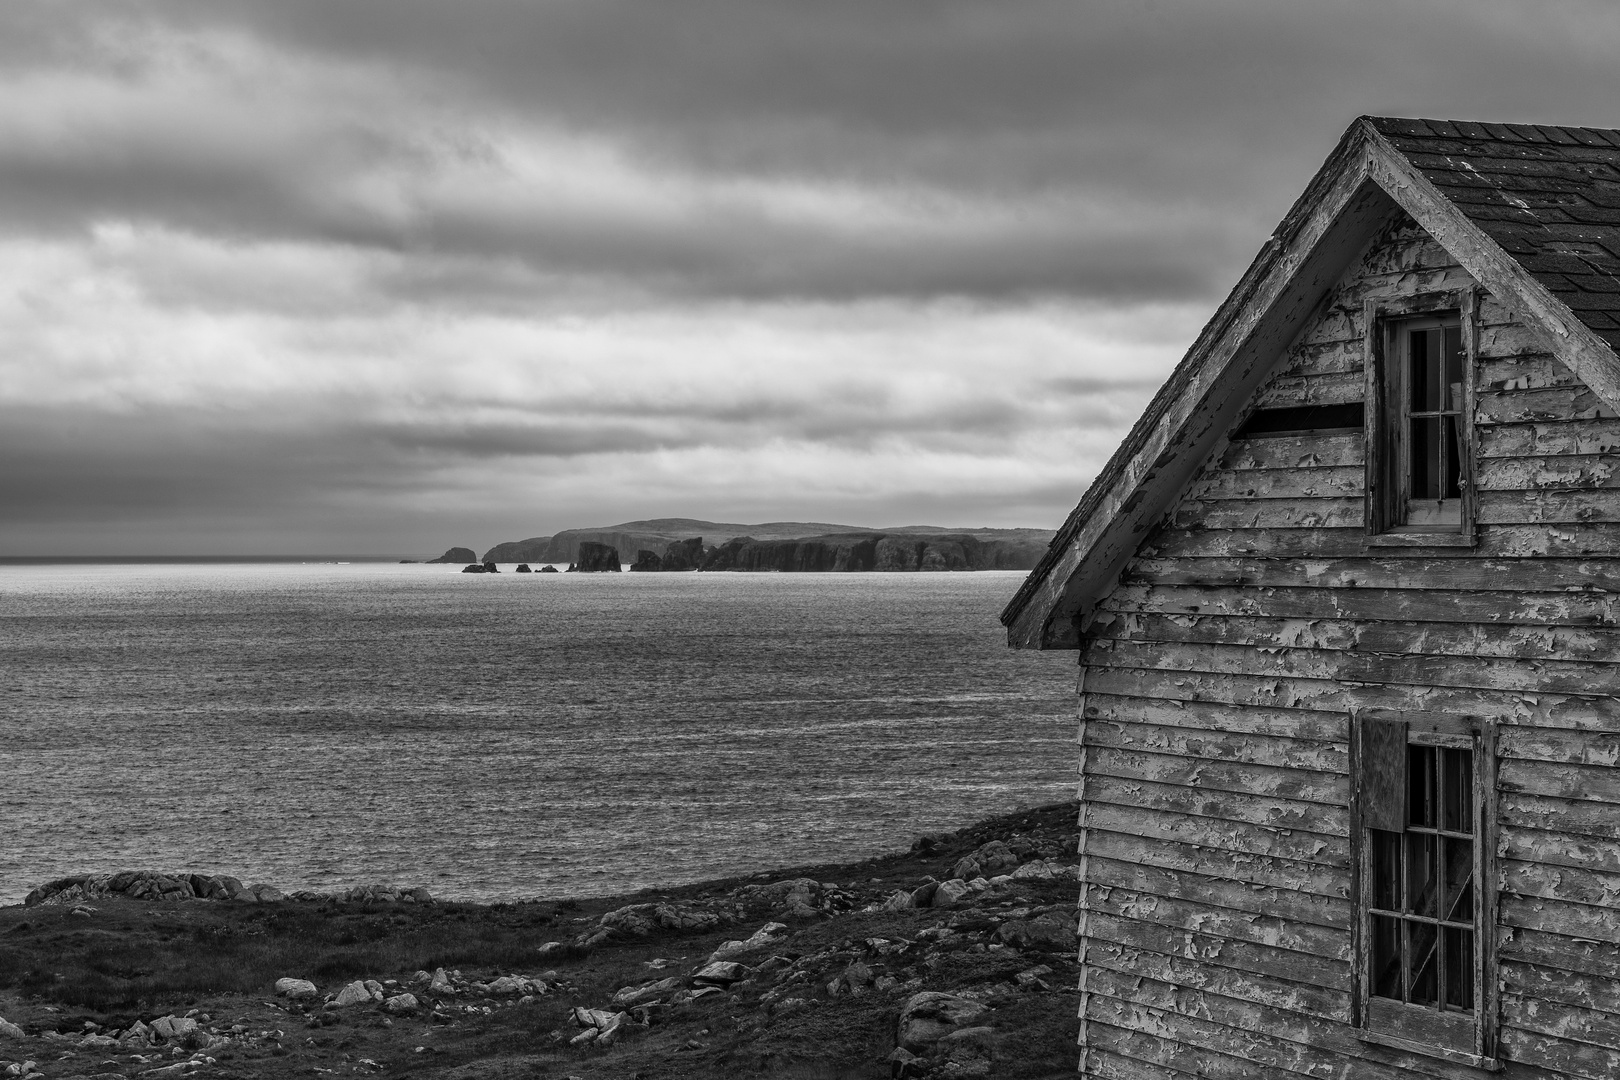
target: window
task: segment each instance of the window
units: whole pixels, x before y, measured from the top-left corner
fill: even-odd
[[[1413,298],[1399,303],[1367,304],[1367,528],[1384,543],[1471,545],[1473,534],[1472,314],[1472,292]]]
[[[1493,881],[1494,751],[1489,724],[1455,717],[1366,710],[1357,716],[1354,857],[1356,884],[1356,994],[1359,1024],[1368,1040],[1489,1068],[1494,1067],[1494,941],[1494,891],[1481,883]]]

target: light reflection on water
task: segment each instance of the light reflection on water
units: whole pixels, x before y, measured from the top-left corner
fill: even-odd
[[[1023,577],[1018,573],[886,574],[461,575],[451,566],[358,564],[0,566],[0,903],[16,903],[30,887],[66,873],[138,868],[223,872],[293,890],[368,883],[425,884],[444,897],[491,899],[607,892],[770,867],[853,858],[905,846],[912,834],[1073,795],[1073,657],[1008,651],[995,616]]]

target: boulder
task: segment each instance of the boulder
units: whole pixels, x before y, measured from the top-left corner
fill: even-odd
[[[461,563],[474,563],[477,559],[477,555],[472,549],[461,547],[451,547],[442,556],[426,561],[430,563],[446,564]]]
[[[515,573],[532,573],[532,570],[528,563],[519,563],[515,568]]]
[[[158,1017],[150,1026],[153,1033],[166,1042],[177,1043],[199,1030],[199,1024],[195,1019],[171,1016]]]
[[[929,901],[928,907],[941,908],[953,906],[973,891],[968,884],[958,879],[953,879],[938,883]]]
[[[1068,952],[1077,949],[1076,921],[1073,916],[1051,912],[1029,920],[1011,920],[997,929],[996,935],[997,941],[1020,948],[1054,952]]]
[[[549,565],[543,565],[538,572],[541,573],[557,573],[559,572],[556,567],[548,564]]]
[[[679,977],[671,977],[639,985],[621,988],[612,998],[612,1004],[623,1009],[627,1009],[672,995],[682,987],[683,980]]]
[[[723,960],[761,948],[769,944],[787,928],[785,924],[770,922],[746,940],[732,940],[724,942],[709,957],[709,961]]]
[[[277,889],[267,884],[258,884],[250,887],[250,891],[257,901],[262,903],[279,902],[285,900],[285,895]]]
[[[955,879],[971,879],[981,877],[993,877],[1018,865],[1019,859],[1002,841],[989,841],[954,864],[949,877]]]
[[[896,911],[912,909],[917,906],[912,893],[902,890],[894,893],[881,904],[882,910],[889,911]]]
[[[454,995],[456,991],[449,976],[444,968],[440,967],[435,970],[428,988],[428,992],[436,994],[449,995]]]
[[[526,992],[526,985],[523,980],[510,976],[502,976],[488,984],[487,992],[494,996],[516,996]]]
[[[485,572],[483,564],[479,563],[470,563],[462,568],[462,573],[481,574]]]
[[[1062,879],[1080,881],[1080,866],[1073,864],[1067,864],[1056,859],[1033,861],[1018,867],[1010,875],[1013,880],[1047,880]]]
[[[716,961],[704,965],[693,977],[694,985],[728,986],[747,977],[749,969],[739,963],[728,961]]]
[[[295,999],[318,997],[318,989],[314,983],[305,980],[293,978],[284,978],[277,980],[275,986],[275,994]]]
[[[15,1024],[0,1018],[0,1037],[15,1039],[21,1039],[26,1037],[22,1028]]]
[[[371,993],[361,981],[354,981],[342,988],[333,1002],[339,1007],[346,1007],[357,1004],[368,1003],[372,1001]]]
[[[386,1011],[395,1015],[401,1015],[414,1012],[418,1009],[420,1004],[417,998],[413,994],[406,992],[386,999],[383,1004]]]
[[[989,1010],[982,1002],[941,992],[921,992],[910,996],[903,1005],[898,1019],[896,1043],[902,1048],[916,1054],[929,1054],[940,1040],[954,1031],[972,1027],[988,1015]]]

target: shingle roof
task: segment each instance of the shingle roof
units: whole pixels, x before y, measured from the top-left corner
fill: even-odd
[[[1609,129],[1371,117],[1367,121],[1419,170],[1432,184],[1610,346],[1620,349],[1620,131]]]
[[[1605,401],[1620,406],[1620,130],[1361,116],[1350,129],[1091,485],[1002,615],[1012,644],[1023,647],[1078,648],[1077,626],[1089,604],[1105,593],[1132,550],[1174,497],[1174,482],[1188,477],[1241,402],[1243,355],[1299,325],[1301,296],[1328,286],[1320,274],[1336,229],[1340,251],[1348,217],[1366,210],[1361,194],[1372,184],[1433,233],[1474,276],[1517,310],[1530,328]]]

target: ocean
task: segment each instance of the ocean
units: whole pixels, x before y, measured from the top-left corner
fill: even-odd
[[[799,864],[850,860],[905,848],[916,834],[1073,796],[1077,763],[1073,656],[1009,651],[996,616],[1024,576],[1009,572],[921,574],[462,574],[452,565],[275,563],[0,565],[0,904],[18,903],[30,888],[65,874],[140,869],[233,874],[246,882],[327,891],[359,884],[423,885],[443,899],[508,900],[603,894]]]

